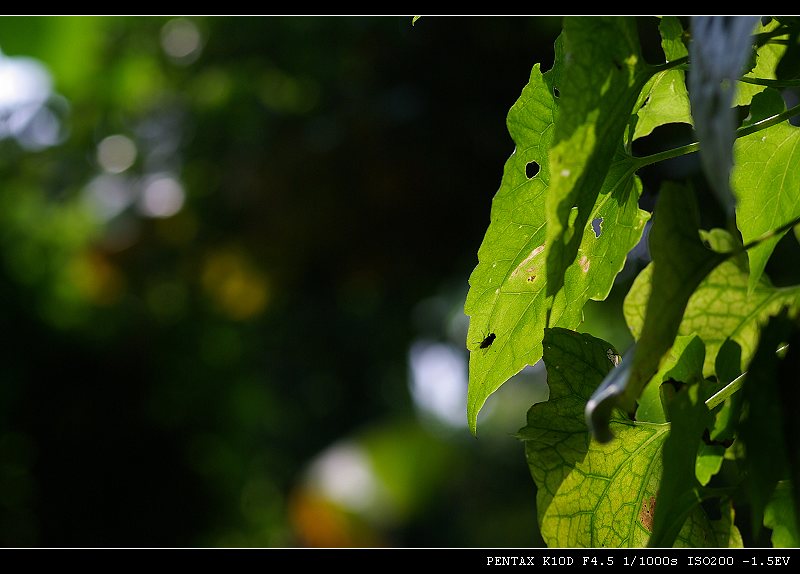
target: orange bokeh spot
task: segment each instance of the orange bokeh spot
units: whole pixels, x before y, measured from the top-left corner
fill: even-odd
[[[370,547],[383,546],[380,537],[364,523],[325,497],[308,489],[300,488],[294,492],[289,501],[289,516],[296,536],[300,544],[307,547],[328,548],[353,547]]]

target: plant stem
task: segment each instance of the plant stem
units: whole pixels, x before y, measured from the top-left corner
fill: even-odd
[[[753,37],[754,43],[759,47],[767,43],[770,39],[780,36],[789,34],[789,26],[781,25],[777,28],[768,32],[763,32],[758,34],[754,34]]]
[[[700,142],[695,142],[690,144],[643,157],[634,158],[637,170],[651,164],[696,152],[700,149]],[[736,134],[737,139],[768,128],[800,113],[800,103],[778,114],[769,117],[748,126],[737,129]]]
[[[731,253],[732,254],[738,253],[749,249],[768,239],[781,234],[787,231],[800,223],[800,216],[795,218],[777,228],[765,233],[757,238],[750,241]]]
[[[675,68],[684,64],[688,63],[689,60],[688,55],[671,61],[660,64],[650,66],[653,74],[667,70]]]
[[[686,145],[650,155],[637,158],[635,158],[637,165],[637,170],[648,165],[696,152],[700,149],[700,142],[695,142]]]
[[[738,81],[745,83],[779,88],[782,87],[795,87],[800,86],[800,79],[780,80],[776,80],[760,78],[741,77]]]
[[[739,390],[743,385],[747,372],[741,374],[715,394],[704,402],[709,410],[713,410],[717,406],[723,402],[730,396]]]
[[[729,397],[739,390],[740,390],[743,385],[744,380],[748,372],[746,371],[734,379],[719,391],[704,402],[710,411],[723,402]],[[789,345],[782,345],[776,352],[776,354],[780,353],[786,349]]]

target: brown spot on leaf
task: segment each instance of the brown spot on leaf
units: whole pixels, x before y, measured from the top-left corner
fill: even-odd
[[[582,269],[584,273],[588,272],[590,266],[590,262],[587,256],[583,255],[580,260],[579,264]]]
[[[540,254],[544,251],[545,247],[544,245],[541,245],[532,250],[532,251],[515,269],[511,274],[512,278],[517,276],[520,271],[524,270],[529,276],[528,281],[531,281],[530,274],[533,274],[539,266],[535,265],[527,266],[535,257]]]
[[[642,506],[639,515],[639,522],[650,532],[652,532],[653,526],[654,513],[656,504],[656,500],[654,496],[651,496],[642,500]]]

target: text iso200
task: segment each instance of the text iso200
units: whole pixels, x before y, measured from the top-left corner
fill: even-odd
[[[688,556],[688,566],[733,566],[734,562],[734,558],[731,556]]]

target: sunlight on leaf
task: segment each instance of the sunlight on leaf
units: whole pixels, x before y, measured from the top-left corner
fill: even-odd
[[[657,494],[663,473],[661,450],[669,432],[669,425],[634,422],[618,410],[614,412],[610,423],[618,438],[610,444],[600,444],[590,438],[583,414],[586,401],[599,382],[614,366],[608,355],[610,344],[591,336],[558,328],[546,330],[544,340],[544,360],[548,371],[549,401],[533,405],[528,414],[528,425],[519,431],[519,436],[525,443],[527,461],[538,489],[537,504],[542,534],[549,547],[641,547],[646,545],[653,527],[653,513],[657,511]],[[715,537],[707,517],[699,507],[691,512],[676,541],[676,545],[697,546],[715,545]]]
[[[716,537],[716,546],[722,548],[742,548],[744,545],[740,531],[734,523],[735,517],[735,512],[732,504],[729,500],[722,504],[721,511],[721,516],[719,520],[715,520],[711,522],[712,528]]]
[[[647,99],[647,103],[637,111],[638,118],[633,136],[633,140],[649,135],[655,128],[668,123],[681,123],[692,124],[689,97],[685,81],[685,71],[677,69],[660,72],[652,78],[642,92]],[[662,46],[667,62],[687,56],[688,51],[682,41],[683,29],[677,17],[668,16],[661,19],[659,28],[662,38]]]
[[[791,486],[789,481],[780,481],[776,486],[771,498],[765,509],[764,516],[764,526],[772,529],[772,543],[774,548],[797,548],[800,544],[800,538],[794,509],[795,505],[793,499]]]
[[[749,78],[770,79],[776,79],[776,69],[786,50],[785,41],[789,35],[775,36],[775,38],[756,49],[755,66],[742,76]],[[743,106],[749,104],[755,95],[765,90],[764,86],[746,83],[738,81],[733,106]],[[779,27],[779,21],[773,20],[765,26],[759,23],[752,33],[759,34],[771,32]]]
[[[563,37],[565,60],[560,100],[561,112],[556,120],[554,137],[548,155],[551,180],[545,203],[548,224],[546,229],[547,261],[547,297],[555,297],[567,282],[565,276],[567,268],[577,260],[585,229],[612,160],[619,146],[640,92],[650,75],[639,53],[639,43],[635,20],[627,17],[569,17],[564,20]],[[551,320],[550,327],[559,324]]]
[[[731,179],[732,188],[737,197],[736,222],[745,244],[800,216],[800,129],[791,125],[788,121],[739,139],[734,147],[735,165]],[[769,258],[778,242],[787,232],[783,232],[763,241],[748,251],[750,274],[748,287],[751,292],[756,288]],[[771,94],[772,108],[760,115],[779,113],[784,109],[783,101],[777,91],[769,89],[757,101],[766,101]],[[753,108],[758,103],[754,99]]]
[[[536,363],[542,356],[541,342],[550,306],[545,291],[547,263],[545,197],[552,179],[547,153],[559,111],[555,92],[561,77],[561,44],[557,41],[555,66],[542,75],[537,64],[532,70],[529,83],[509,113],[508,128],[517,148],[505,165],[502,183],[492,203],[491,222],[478,253],[479,263],[471,275],[465,310],[471,321],[466,343],[470,351],[468,406],[468,419],[472,433],[476,432],[478,413],[488,397],[506,381],[526,366]],[[582,320],[582,307],[588,299],[601,300],[608,295],[615,277],[624,265],[627,254],[640,240],[648,214],[637,207],[642,184],[634,174],[634,164],[630,156],[622,152],[621,139],[617,143],[618,154],[606,168],[608,172],[582,232],[578,258],[567,268],[565,286],[552,302],[551,325],[576,328]],[[483,344],[491,334],[495,335],[488,344]]]
[[[688,189],[667,181],[662,187],[655,210],[655,219],[650,238],[650,245],[653,261],[637,278],[637,283],[649,268],[654,276],[651,288],[643,299],[641,293],[635,292],[635,282],[628,299],[634,292],[639,303],[635,308],[641,315],[642,326],[640,330],[631,329],[637,341],[628,378],[623,384],[616,384],[613,394],[606,391],[609,381],[604,381],[587,406],[587,416],[593,421],[592,432],[598,440],[610,440],[604,420],[609,404],[619,406],[629,413],[633,410],[644,386],[657,371],[664,355],[674,343],[687,304],[695,289],[714,267],[721,261],[722,257],[704,246],[697,231],[699,219],[693,195]]]
[[[647,545],[653,547],[663,547],[672,545],[686,519],[693,510],[697,508],[701,499],[700,484],[697,480],[695,472],[697,453],[704,432],[713,420],[711,414],[705,406],[705,401],[712,392],[712,386],[704,381],[684,388],[675,395],[668,405],[669,415],[671,422],[669,435],[663,447],[663,474],[669,478],[661,482],[653,525],[652,535]],[[701,376],[702,360],[695,363],[696,371],[693,378]]]
[[[757,345],[759,327],[785,304],[796,308],[800,303],[800,287],[776,288],[763,281],[748,296],[748,275],[746,258],[741,256],[729,259],[716,267],[700,284],[689,299],[678,330],[679,335],[698,334],[706,345],[706,355],[703,372],[705,376],[714,375],[716,354],[725,340],[729,338],[741,346],[741,368],[748,363]],[[641,338],[645,311],[653,280],[652,263],[638,275],[625,300],[624,311],[627,323],[635,338]],[[702,235],[715,251],[730,251],[736,244],[732,236],[724,230],[715,229]]]
[[[636,420],[658,423],[667,422],[667,418],[662,402],[660,390],[662,383],[669,379],[686,383],[695,382],[695,378],[702,373],[705,354],[705,349],[701,339],[695,335],[677,336],[672,347],[665,356],[658,371],[645,387],[638,401],[639,405],[636,412]]]

